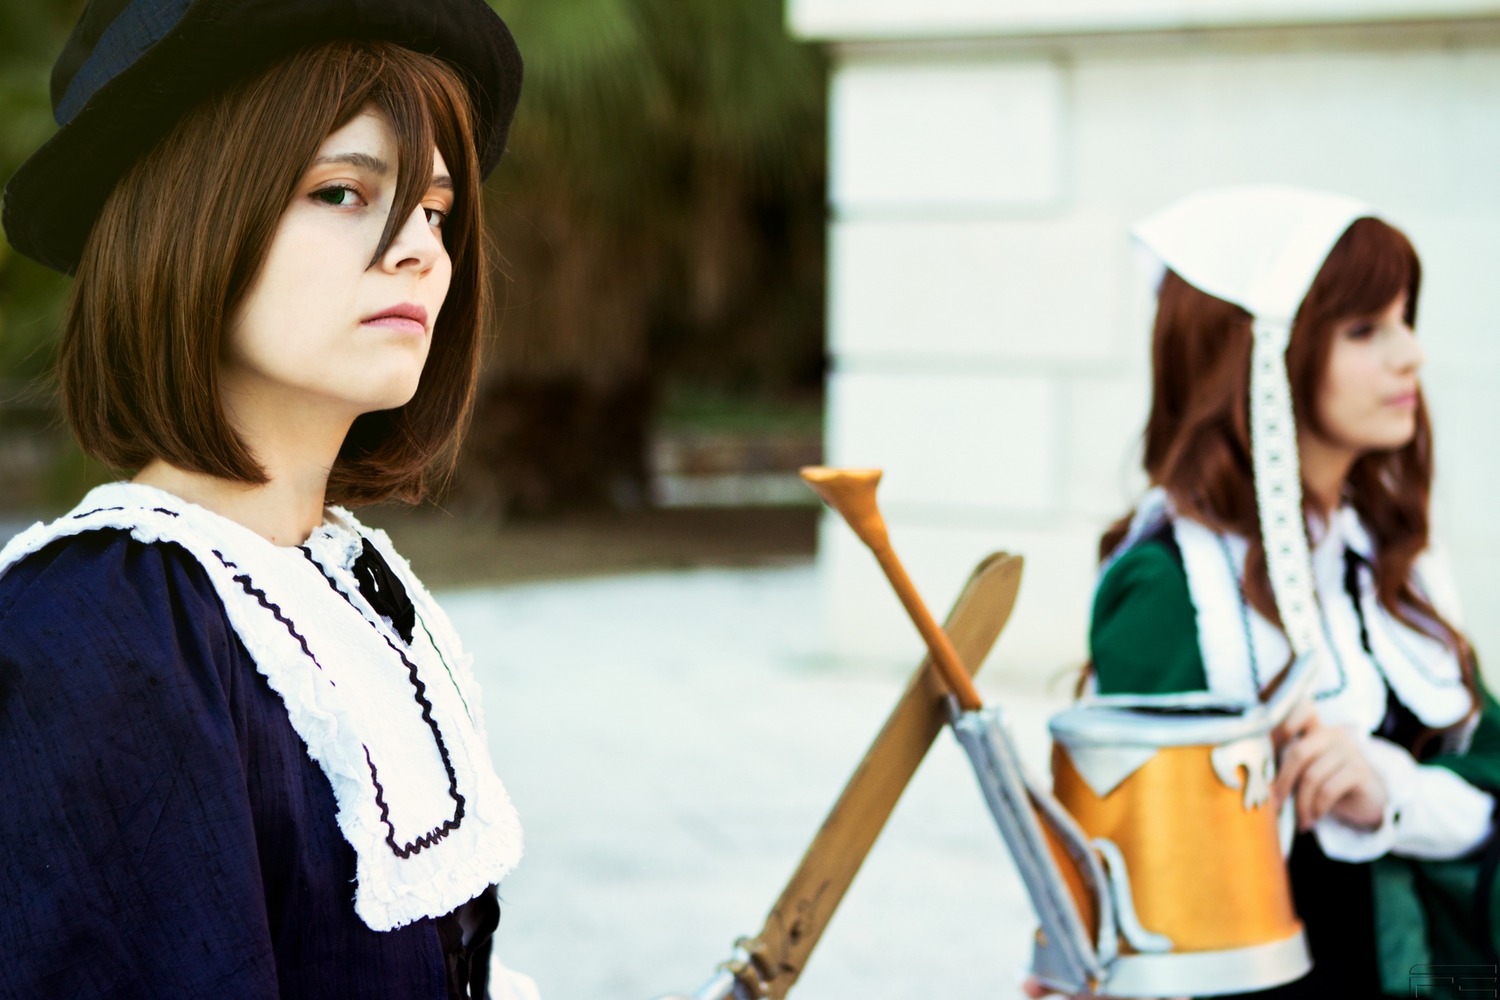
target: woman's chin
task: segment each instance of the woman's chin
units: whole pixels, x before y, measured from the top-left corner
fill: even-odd
[[[354,417],[362,417],[366,414],[375,414],[392,409],[400,409],[417,396],[417,388],[411,386],[411,390],[399,391],[390,391],[390,393],[372,393],[357,400],[350,400],[353,405]]]
[[[415,396],[419,383],[416,379],[387,385],[363,395],[358,401],[356,407],[360,413],[394,410],[404,406],[410,402]]]

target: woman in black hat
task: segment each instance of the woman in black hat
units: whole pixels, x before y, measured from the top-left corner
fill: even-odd
[[[75,276],[58,369],[69,422],[86,452],[132,477],[92,491],[70,515],[17,536],[0,559],[0,997],[484,997],[497,884],[520,858],[517,817],[489,760],[470,663],[447,619],[387,540],[336,505],[419,498],[449,468],[471,403],[487,297],[479,183],[499,158],[520,84],[520,59],[505,25],[479,0],[95,0],[86,11],[53,74],[59,131],[7,184],[5,230],[17,250]]]

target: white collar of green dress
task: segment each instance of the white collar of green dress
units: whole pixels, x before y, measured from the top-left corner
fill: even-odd
[[[1447,645],[1393,615],[1376,600],[1369,563],[1374,554],[1370,536],[1352,507],[1337,510],[1311,549],[1312,572],[1326,652],[1321,658],[1311,687],[1320,715],[1326,722],[1356,726],[1368,733],[1378,728],[1385,715],[1388,687],[1426,725],[1440,729],[1460,721],[1473,705],[1456,655]],[[1216,532],[1189,518],[1177,515],[1164,491],[1157,488],[1143,498],[1124,542],[1112,553],[1104,568],[1170,519],[1183,562],[1198,627],[1198,642],[1210,691],[1248,704],[1288,662],[1292,651],[1283,632],[1255,610],[1243,596],[1242,582],[1248,543],[1240,536]],[[1460,612],[1444,560],[1430,548],[1416,563],[1413,583],[1450,623],[1460,624]],[[1361,557],[1354,575],[1358,606],[1346,587],[1346,551]]]

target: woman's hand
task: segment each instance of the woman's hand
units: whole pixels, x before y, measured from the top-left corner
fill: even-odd
[[[1364,753],[1360,736],[1348,727],[1323,725],[1311,703],[1302,703],[1272,736],[1282,755],[1272,792],[1277,807],[1294,796],[1298,830],[1306,831],[1328,814],[1352,827],[1373,831],[1383,823],[1388,790]]]

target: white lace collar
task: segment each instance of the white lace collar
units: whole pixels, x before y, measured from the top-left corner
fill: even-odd
[[[49,525],[39,524],[15,537],[0,554],[0,572],[58,538],[93,530],[121,528],[143,543],[173,542],[188,550],[203,567],[223,604],[229,622],[288,711],[289,721],[333,786],[340,829],[357,858],[356,914],[372,929],[385,930],[454,910],[508,873],[520,859],[522,840],[516,813],[489,759],[472,665],[449,621],[381,531],[363,528],[347,511],[333,507],[302,547],[278,547],[238,524],[158,489],[118,482],[92,490],[75,510]],[[419,625],[408,645],[361,596],[352,569],[366,538],[379,551],[409,593]]]

